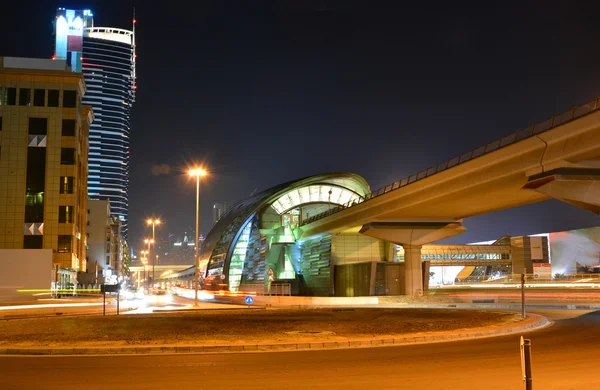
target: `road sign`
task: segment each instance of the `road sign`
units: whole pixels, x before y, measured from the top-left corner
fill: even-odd
[[[114,285],[110,285],[102,284],[101,287],[101,292],[104,293],[110,293],[119,292],[120,288],[120,285],[116,284]]]
[[[274,280],[274,278],[271,274],[268,279],[269,282],[273,282]]]
[[[253,304],[254,300],[255,299],[251,296],[246,296],[245,298],[245,302],[248,306],[249,305]]]
[[[534,263],[533,266],[534,279],[552,279],[552,268],[551,264],[545,263]]]
[[[226,279],[226,275],[222,274],[220,276],[221,280],[225,280]]]
[[[274,274],[274,270],[271,268],[269,268],[268,273],[268,275],[273,275]]]

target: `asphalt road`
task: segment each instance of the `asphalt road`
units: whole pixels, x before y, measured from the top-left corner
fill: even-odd
[[[235,389],[264,389],[327,388],[360,389],[384,388],[395,389],[523,389],[519,352],[519,334],[504,337],[447,343],[365,349],[294,352],[198,355],[39,357],[0,357],[0,381],[2,389]],[[598,368],[600,312],[552,311],[537,311],[556,321],[553,326],[525,335],[532,340],[534,389],[594,389],[599,387]]]
[[[102,299],[98,298],[92,298],[88,299],[80,298],[75,299],[61,299],[37,301],[29,302],[25,305],[0,306],[0,320],[4,319],[8,320],[28,318],[67,316],[100,315],[103,314]],[[143,300],[126,300],[122,299],[120,302],[120,314],[138,314],[151,313],[155,310],[174,310],[191,307],[194,301],[182,297],[172,296],[168,302],[147,302]],[[199,309],[216,309],[231,308],[236,305],[199,301]],[[107,297],[106,315],[116,315],[116,298]]]

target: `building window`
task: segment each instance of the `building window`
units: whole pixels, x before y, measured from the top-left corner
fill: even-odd
[[[58,235],[58,252],[61,253],[67,253],[72,251],[72,236],[70,235]]]
[[[63,119],[62,122],[62,136],[75,136],[76,122],[75,120],[71,119]]]
[[[73,194],[74,184],[74,177],[69,176],[67,177],[61,176],[60,179],[60,194]]]
[[[29,118],[29,134],[32,135],[46,135],[47,133],[47,119],[45,118]]]
[[[16,88],[6,88],[5,103],[5,105],[12,105],[12,106],[16,105]]]
[[[73,223],[74,206],[59,206],[59,223]]]
[[[106,256],[106,265],[110,266],[110,256]]]
[[[48,90],[48,107],[59,107],[59,90]]]
[[[61,164],[64,165],[74,165],[75,163],[75,149],[73,148],[61,148]]]
[[[63,107],[74,108],[77,106],[77,92],[75,91],[64,90],[63,93]]]
[[[25,200],[25,223],[40,223],[44,221],[44,208],[45,186],[46,148],[29,147],[27,153],[26,187]]]
[[[0,117],[0,131],[2,131],[2,117]]]
[[[26,235],[25,237],[24,235],[24,240],[23,249],[42,249],[43,247],[43,236],[41,235]]]
[[[19,105],[22,106],[30,106],[31,104],[31,89],[27,88],[20,88],[19,97]]]
[[[34,89],[33,104],[34,106],[43,107],[45,104],[45,92],[47,92],[43,89]]]

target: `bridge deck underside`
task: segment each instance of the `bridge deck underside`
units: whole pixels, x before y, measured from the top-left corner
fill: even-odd
[[[525,188],[529,177],[545,171],[566,166],[576,166],[581,162],[598,160],[600,156],[600,105],[594,100],[592,109],[573,112],[568,121],[551,121],[552,126],[538,127],[544,130],[530,134],[524,139],[517,138],[504,147],[479,155],[472,154],[465,162],[440,170],[434,169],[431,174],[418,175],[403,186],[388,185],[383,192],[379,191],[356,205],[350,205],[337,209],[332,213],[312,217],[300,227],[303,238],[326,232],[358,232],[363,225],[379,221],[395,221],[411,219],[426,220],[455,220],[550,199],[549,195]]]

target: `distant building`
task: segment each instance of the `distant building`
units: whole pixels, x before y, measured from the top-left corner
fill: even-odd
[[[224,209],[223,204],[219,203],[215,203],[213,206],[213,224],[216,224],[221,218],[224,212]]]
[[[87,181],[88,131],[93,119],[92,107],[82,104],[82,98],[87,90],[82,74],[71,72],[65,61],[27,58],[0,57],[0,249],[52,249],[52,266],[57,276],[57,269],[86,270]],[[4,260],[0,254],[0,263]]]
[[[67,61],[74,72],[82,72],[89,90],[82,102],[93,107],[96,115],[96,120],[90,128],[89,141],[89,158],[88,191],[90,199],[110,200],[111,206],[111,213],[122,222],[122,234],[126,239],[128,230],[129,151],[131,126],[130,119],[131,109],[135,99],[135,36],[134,29],[130,30],[108,27],[94,27],[93,13],[89,10],[75,10],[58,8],[55,20],[55,59]]]
[[[87,269],[88,279],[85,283],[116,282],[119,276],[123,276],[124,241],[121,234],[121,225],[119,220],[110,213],[110,204],[108,200],[88,200],[89,217],[88,222],[88,254]]]
[[[213,206],[213,224],[216,224],[228,210],[230,206],[226,203],[215,203]]]
[[[188,264],[193,265],[195,257],[194,234],[193,232],[185,232],[179,235],[173,234],[169,234],[168,240],[159,242],[157,250],[159,254],[158,265],[175,265]],[[199,240],[203,240],[202,236]]]

